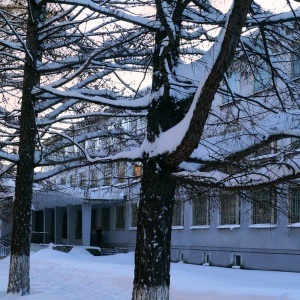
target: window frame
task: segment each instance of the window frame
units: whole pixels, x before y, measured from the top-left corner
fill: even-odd
[[[194,197],[191,200],[191,228],[209,228],[210,226],[210,199],[209,195],[201,195],[198,198]],[[198,221],[199,219],[204,221],[205,222]]]
[[[184,226],[184,202],[181,200],[176,200],[174,204],[173,214],[172,221],[172,229],[182,229]]]
[[[291,78],[294,79],[300,77],[300,47],[299,45],[295,43],[292,47],[293,47],[293,51],[291,54]]]
[[[91,172],[91,176],[90,174],[91,178],[90,183],[90,187],[94,188],[99,186],[99,170],[97,169],[92,169]]]
[[[122,161],[124,162],[118,162],[117,167],[118,179],[118,183],[125,183],[126,179],[126,166],[127,168],[126,162]]]
[[[299,224],[300,226],[300,186],[296,184],[289,184],[288,190],[288,224]],[[296,189],[297,191],[297,198],[295,202],[294,203],[292,196],[292,189]],[[291,212],[295,210],[297,211],[295,212],[297,213]],[[296,217],[296,222],[294,218],[294,217]],[[296,201],[297,203],[295,206],[295,203]],[[296,206],[296,209],[294,207]]]
[[[64,187],[67,183],[67,181],[66,177],[60,177],[59,185],[60,183],[60,185],[64,185]]]
[[[87,172],[85,171],[81,172],[79,174],[79,186],[85,188],[87,184]]]
[[[75,188],[77,185],[77,181],[76,174],[70,174],[69,178],[70,186],[71,187]]]
[[[241,76],[241,72],[238,70],[233,70],[229,73],[226,73],[226,77],[227,83],[225,81],[224,85],[225,93],[226,94],[222,95],[222,105],[228,104],[234,102],[235,99],[233,99],[232,94],[239,93],[241,92],[242,88]]]
[[[225,228],[235,226],[240,227],[241,213],[241,209],[240,200],[238,195],[232,192],[224,191],[220,191],[219,194],[219,213],[218,228]],[[229,198],[230,196],[229,201],[233,203],[228,203],[228,196]]]
[[[114,207],[114,230],[125,230],[126,216],[126,208],[124,204],[116,204]]]
[[[273,84],[272,79],[272,75],[270,67],[266,62],[262,61],[261,62],[257,61],[257,63],[253,76],[253,92],[255,93],[263,91],[272,88]]]
[[[257,201],[256,202],[252,204],[251,213],[251,223],[252,227],[257,226],[255,225],[260,226],[260,225],[269,227],[277,224],[277,212],[275,208],[276,207],[277,199],[277,194],[275,189],[262,188],[262,189],[255,190],[251,191],[251,198],[255,199]],[[265,208],[260,206],[259,203],[264,203],[262,202],[267,201],[266,206],[270,206],[268,205],[271,204],[271,208],[270,210],[266,209]],[[267,195],[263,195],[262,193],[268,193]]]
[[[136,230],[137,228],[137,219],[138,207],[138,203],[136,202],[132,202],[134,203],[130,203],[130,218],[129,225],[130,223],[129,229],[132,230]]]
[[[290,140],[290,149],[292,150],[296,150],[300,149],[300,138],[296,137],[291,137]]]

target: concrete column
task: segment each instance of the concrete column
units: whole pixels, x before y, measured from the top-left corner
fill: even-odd
[[[75,239],[76,221],[76,211],[75,206],[71,205],[68,205],[67,210],[68,217],[67,218],[67,228],[68,244],[71,245],[75,245]]]
[[[91,207],[93,207],[89,204],[82,204],[82,242],[84,246],[90,246],[90,242],[91,224]]]
[[[63,209],[60,207],[55,207],[55,235],[54,240],[56,244],[61,244],[62,242],[62,235],[63,217]]]

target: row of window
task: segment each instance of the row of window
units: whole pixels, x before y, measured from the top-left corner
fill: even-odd
[[[276,224],[277,220],[276,199],[276,192],[271,189],[263,189],[259,190],[251,191],[251,198],[256,200],[252,203],[251,216],[251,224],[267,224],[269,225]],[[218,209],[219,213],[219,226],[226,225],[240,225],[241,205],[241,201],[236,194],[227,192],[221,192],[219,196],[219,205]],[[191,200],[191,227],[210,227],[210,219],[211,201],[209,196],[202,195],[200,198]],[[300,223],[300,186],[289,186],[289,212],[288,218],[290,224]],[[114,208],[114,229],[119,230],[125,230],[125,224],[126,212],[125,205],[116,205]],[[172,226],[174,227],[179,226],[180,227],[184,226],[184,202],[177,201],[174,208]],[[101,227],[102,225],[103,230],[110,230],[110,207],[102,208]],[[129,227],[132,229],[137,227],[137,203],[130,203],[130,210]]]
[[[277,198],[276,191],[271,189],[261,189],[259,190],[251,191],[249,199],[252,203],[251,216],[251,224],[276,224],[277,220],[277,211],[276,207],[277,203],[276,198]],[[226,192],[221,192],[219,196],[219,203],[218,207],[219,215],[219,226],[226,225],[240,225],[241,205],[241,201],[237,194]],[[192,215],[191,222],[191,226],[210,226],[210,216],[211,204],[210,197],[201,195],[201,198],[191,200]],[[288,220],[289,224],[300,223],[300,187],[291,185],[289,188],[288,199]],[[184,226],[184,206],[182,201],[175,204],[172,226]]]
[[[252,92],[256,92],[267,89],[272,87],[273,84],[272,79],[272,73],[269,66],[265,63],[261,63],[254,73],[253,75]],[[238,70],[234,70],[227,75],[227,81],[230,88],[231,92],[239,94],[241,93],[244,87],[243,84],[243,79],[241,74]],[[300,64],[299,55],[292,54],[291,61],[291,67],[290,74],[291,78],[296,78],[300,77]],[[232,101],[232,95],[228,90],[228,95],[224,95],[222,100],[224,104]]]
[[[128,174],[128,167],[125,162],[121,162],[116,165],[116,169],[115,171],[112,164],[103,165],[101,177],[100,174],[100,170],[95,168],[90,170],[89,172],[85,171],[80,172],[71,174],[67,177],[60,177],[58,185],[65,185],[69,184],[72,187],[86,187],[88,186],[92,188],[94,187],[98,187],[100,184],[104,186],[110,186],[112,183],[113,174],[116,173],[116,183],[124,183],[126,179],[126,175]],[[132,172],[130,172],[134,178],[139,179],[142,174],[142,164],[134,164],[132,167]]]

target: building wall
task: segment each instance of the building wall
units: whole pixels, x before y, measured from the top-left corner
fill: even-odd
[[[179,252],[183,252],[183,261],[188,263],[201,264],[205,264],[205,254],[210,254],[210,265],[229,267],[233,266],[233,255],[239,255],[241,259],[241,267],[249,269],[281,270],[286,271],[300,271],[300,228],[294,228],[288,227],[288,221],[287,217],[280,214],[275,228],[251,228],[249,211],[251,210],[249,203],[242,203],[241,210],[241,223],[239,228],[218,228],[218,211],[216,210],[211,213],[211,223],[209,228],[197,229],[190,229],[191,204],[185,202],[185,208],[184,219],[185,223],[182,229],[175,229],[172,233],[172,242],[171,261],[177,261],[181,259]]]

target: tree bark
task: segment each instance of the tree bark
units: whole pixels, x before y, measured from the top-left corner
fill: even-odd
[[[162,171],[158,165],[158,160],[154,158],[149,160],[144,166],[141,195],[138,210],[137,237],[137,242],[135,256],[135,273],[132,299],[139,300],[169,299],[170,271],[170,256],[171,228],[173,214],[175,189],[176,185],[174,181],[171,177],[171,173],[167,171]]]
[[[35,114],[34,106],[35,104],[35,98],[32,93],[33,88],[37,86],[40,80],[37,68],[37,61],[41,59],[41,52],[39,48],[38,29],[38,24],[43,12],[43,7],[39,7],[35,4],[35,0],[28,0],[28,17],[26,41],[26,52],[23,81],[23,90],[21,107],[20,130],[19,153],[19,161],[17,165],[17,172],[15,194],[15,198],[13,208],[13,221],[10,264],[9,279],[7,293],[19,293],[22,295],[26,295],[30,293],[29,263],[30,259],[31,225],[32,183],[33,185],[34,162],[36,131]]]

